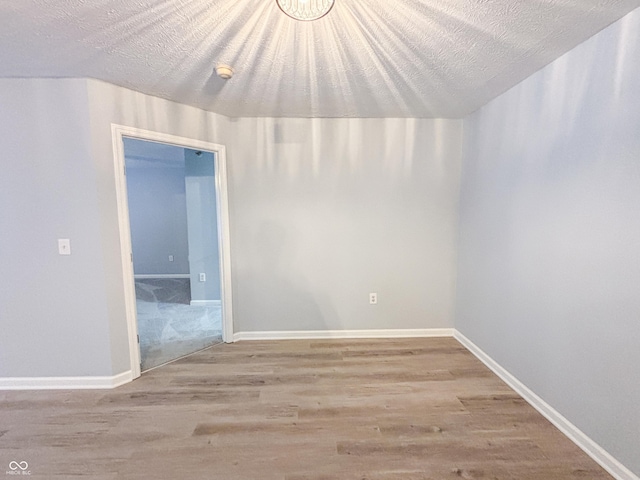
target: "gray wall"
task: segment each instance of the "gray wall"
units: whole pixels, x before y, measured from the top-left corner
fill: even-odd
[[[387,329],[453,327],[458,200],[462,121],[452,120],[382,119],[282,119],[258,118],[232,120],[227,140],[231,180],[232,232],[236,329],[240,331],[355,329]],[[378,292],[378,305],[372,307],[368,302],[368,292]]]
[[[635,11],[480,110],[465,121],[465,147],[462,188],[456,328],[629,468],[640,474],[640,136],[640,10]]]
[[[0,79],[0,151],[3,157],[3,172],[0,177],[0,257],[4,277],[0,290],[0,377],[111,376],[130,369],[121,264],[111,131],[111,122],[220,143],[227,120],[212,113],[158,99],[93,80],[57,79]],[[72,256],[58,256],[57,238],[70,238]]]
[[[2,173],[0,177],[0,263],[2,270],[0,293],[0,377],[112,375],[103,248],[98,210],[97,175],[91,152],[87,84],[84,80],[54,80],[0,79],[0,150],[2,157]],[[70,238],[72,256],[60,256],[57,249],[57,238]]]
[[[225,144],[227,118],[191,107],[148,96],[143,94],[95,80],[86,80],[89,97],[89,110],[91,130],[91,149],[98,174],[98,207],[95,213],[99,219],[102,239],[102,256],[105,267],[106,292],[109,309],[108,326],[111,339],[111,355],[113,359],[113,368],[116,373],[129,370],[129,354],[127,328],[125,313],[123,277],[122,272],[114,173],[111,128],[112,123],[216,143]]]
[[[2,178],[3,222],[1,254],[7,277],[14,283],[1,292],[3,334],[0,339],[2,376],[93,375],[116,374],[130,369],[121,264],[111,131],[112,122],[227,145],[228,151],[232,254],[236,331],[274,330],[453,327],[457,195],[459,184],[461,121],[389,119],[355,120],[231,119],[93,80],[6,79],[2,81],[2,151],[9,160]],[[72,238],[72,257],[57,256],[56,238]],[[379,306],[369,307],[366,295],[373,290],[379,293]]]
[[[127,191],[135,275],[165,274],[189,274],[189,251],[187,229],[187,206],[185,190],[185,148],[134,139],[124,138],[125,150]],[[171,254],[174,261],[168,260]]]
[[[235,331],[453,327],[453,316],[461,135],[462,121],[450,120],[375,119],[230,119],[93,80],[88,80],[93,154],[101,173],[99,215],[102,227],[113,359],[128,359],[111,143],[111,122],[227,145],[230,205]],[[379,293],[379,305],[368,306],[367,294],[372,291]]]
[[[213,152],[199,152],[189,149],[184,149],[186,194],[188,225],[188,238],[191,297],[191,301],[214,300],[221,300],[220,275],[220,267],[218,235],[216,190],[214,156]],[[198,279],[201,272],[206,274],[206,281],[202,282]]]
[[[235,331],[453,327],[453,318],[461,132],[461,120],[363,119],[230,119],[151,97],[91,79],[89,89],[96,161],[112,169],[110,122],[226,144],[228,161],[234,298]],[[114,191],[109,181],[104,184],[102,215],[110,269],[111,304],[119,310],[122,300]],[[368,292],[379,293],[379,305],[368,306]],[[120,331],[123,320],[115,313],[111,332]],[[120,339],[115,345],[125,346]]]

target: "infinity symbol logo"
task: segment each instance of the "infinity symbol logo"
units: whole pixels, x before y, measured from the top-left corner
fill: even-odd
[[[9,468],[14,471],[18,469],[22,470],[23,471],[27,470],[29,464],[25,461],[20,462],[12,461],[9,464]]]

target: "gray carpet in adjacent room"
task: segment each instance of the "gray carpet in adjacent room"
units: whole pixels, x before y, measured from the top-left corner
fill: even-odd
[[[221,306],[193,306],[189,304],[190,296],[189,279],[172,278],[168,279],[135,279],[137,314],[142,370],[146,370],[220,342],[222,338],[221,317]]]

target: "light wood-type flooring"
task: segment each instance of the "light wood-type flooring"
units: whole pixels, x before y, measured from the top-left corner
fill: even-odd
[[[0,476],[12,462],[27,462],[32,478],[73,479],[100,479],[362,480],[516,479],[520,480],[603,479],[611,477],[452,338],[244,342],[217,346],[149,372],[130,384],[108,391],[46,391],[0,392]]]

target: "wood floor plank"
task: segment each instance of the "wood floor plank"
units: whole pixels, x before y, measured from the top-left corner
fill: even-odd
[[[451,337],[429,339],[260,341],[217,346],[148,372],[136,381],[110,391],[44,391],[0,392],[0,464],[27,460],[32,475],[55,479],[83,478],[99,480],[201,478],[227,480],[434,480],[452,479],[515,480],[611,479],[609,475]]]

